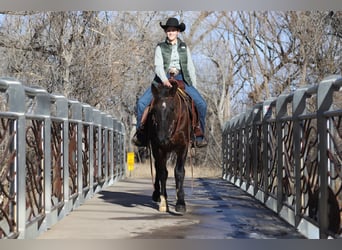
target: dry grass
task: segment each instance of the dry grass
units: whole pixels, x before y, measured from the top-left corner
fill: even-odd
[[[220,178],[222,174],[222,170],[221,167],[217,167],[197,166],[193,166],[193,168],[190,167],[192,166],[186,166],[185,172],[186,176],[191,178],[193,172],[193,178]],[[132,178],[151,178],[151,171],[150,162],[147,161],[147,162],[143,164],[141,163],[135,163],[134,166],[134,170],[132,171],[127,171],[127,177]],[[173,176],[174,168],[175,167],[170,165],[168,168],[169,176]],[[153,176],[155,175],[155,171],[153,166]]]

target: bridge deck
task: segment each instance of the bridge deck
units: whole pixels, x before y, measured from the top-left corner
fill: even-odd
[[[188,178],[185,180],[187,211],[184,215],[174,212],[175,198],[174,179],[168,178],[168,190],[170,213],[162,213],[157,210],[157,204],[151,200],[152,188],[151,179],[142,179],[128,178],[105,189],[76,209],[47,231],[41,234],[37,239],[175,239],[266,239],[305,238],[299,232],[254,198],[242,190],[224,180],[210,179],[198,179],[192,180]]]

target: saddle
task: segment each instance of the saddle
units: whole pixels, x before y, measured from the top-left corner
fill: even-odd
[[[189,104],[188,106],[192,123],[192,127],[193,131],[195,137],[202,137],[204,136],[202,131],[200,127],[200,125],[198,111],[194,102],[190,95],[185,91],[185,83],[181,80],[175,80],[177,83],[178,87],[178,91],[181,96],[187,99]]]

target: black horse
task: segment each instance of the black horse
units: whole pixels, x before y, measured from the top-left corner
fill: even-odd
[[[168,174],[166,163],[171,152],[175,153],[177,157],[174,173],[176,184],[176,194],[177,200],[175,210],[178,212],[186,212],[186,205],[184,199],[184,192],[183,185],[185,173],[185,164],[188,150],[193,134],[191,119],[191,101],[189,96],[180,88],[177,87],[179,82],[171,79],[172,88],[165,87],[161,85],[157,86],[152,85],[152,92],[154,99],[151,105],[149,114],[147,120],[148,132],[155,164],[156,175],[155,176],[154,191],[152,197],[153,201],[160,202],[158,211],[167,212],[168,208],[166,185]]]

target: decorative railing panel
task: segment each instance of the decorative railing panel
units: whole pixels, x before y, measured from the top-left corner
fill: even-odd
[[[0,232],[0,238],[6,237],[11,234],[15,234],[17,225],[16,216],[15,212],[17,208],[16,195],[15,187],[17,174],[15,169],[16,157],[17,157],[15,145],[16,131],[16,120],[10,118],[2,117],[3,113],[0,118],[0,186],[0,223],[1,227]]]
[[[37,221],[39,222],[44,219],[45,214],[44,197],[44,179],[46,178],[44,174],[44,162],[45,154],[44,156],[43,134],[43,129],[44,123],[39,120],[27,120],[26,141],[26,206],[26,210],[27,222],[30,223]]]
[[[260,103],[245,113],[241,114],[226,122],[222,135],[223,171],[223,178],[244,189],[269,207],[310,238],[341,238],[342,230],[342,93],[342,76],[331,76],[316,85],[302,88],[286,95],[281,95],[277,98]]]
[[[88,105],[75,101],[69,100],[62,96],[49,94],[43,89],[26,87],[16,80],[8,78],[0,78],[0,239],[12,238],[27,239],[34,238],[49,228],[104,187],[111,184],[125,176],[125,142],[125,129],[122,123],[114,118]]]
[[[54,120],[51,124],[51,176],[52,188],[51,193],[52,191],[51,199],[52,209],[57,209],[63,206],[64,189],[63,188],[63,161],[62,163],[63,155],[63,121]]]

